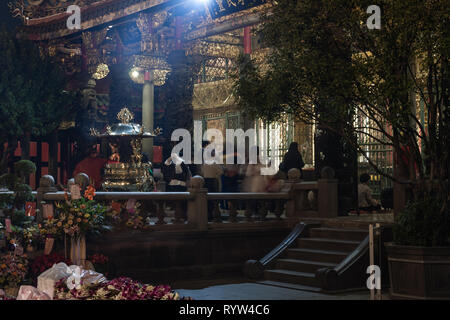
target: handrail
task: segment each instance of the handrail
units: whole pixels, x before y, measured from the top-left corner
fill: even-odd
[[[314,190],[318,189],[318,183],[316,182],[299,182],[301,183],[297,183],[293,185],[294,190]]]
[[[277,246],[260,260],[249,260],[245,262],[244,269],[244,274],[248,277],[253,279],[257,279],[262,277],[265,268],[273,261],[277,258],[297,239],[301,236],[306,227],[306,223],[301,222],[296,225],[288,236]]]
[[[146,200],[190,200],[195,197],[189,192],[96,192],[95,197],[96,200],[129,200],[127,199]],[[54,192],[50,193],[46,193],[42,196],[44,200],[53,201],[63,201],[65,198],[65,192]],[[68,193],[68,194],[70,198],[70,193]]]
[[[343,277],[345,272],[361,259],[368,252],[369,248],[369,236],[366,236],[356,248],[340,263],[334,267],[329,267],[321,268],[316,271],[316,277],[321,285],[322,290],[329,291],[334,291],[342,289],[338,287],[339,279]]]
[[[335,271],[339,275],[345,272],[352,264],[363,256],[369,249],[369,236],[366,236],[366,237],[351,254],[350,254],[338,265],[334,267]]]
[[[260,259],[261,265],[266,266],[275,259],[288,247],[299,237],[305,228],[306,227],[305,223],[301,222],[296,225],[288,236],[275,248],[264,257]]]
[[[13,191],[0,191],[0,195],[12,194],[16,193]],[[37,192],[35,191],[31,191],[32,195],[36,196],[37,194]]]
[[[208,200],[260,200],[258,199],[271,200],[285,199],[287,200],[291,198],[290,194],[281,192],[275,193],[260,193],[240,192],[238,193],[207,193]]]

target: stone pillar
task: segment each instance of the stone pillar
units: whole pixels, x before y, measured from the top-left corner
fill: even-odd
[[[144,78],[143,92],[142,113],[142,124],[147,132],[153,132],[154,128],[154,87],[151,71],[146,71]],[[142,147],[143,145],[142,151],[148,154],[150,162],[153,162],[153,139],[151,138],[143,139]]]
[[[290,201],[289,199],[285,206],[286,212],[286,216],[288,220],[288,225],[295,225],[298,221],[297,210],[297,206],[296,204],[299,198],[299,194],[295,189],[295,184],[301,182],[301,174],[300,170],[296,168],[293,168],[288,171],[288,179],[285,184],[281,192],[288,192],[290,195]]]
[[[330,218],[338,216],[338,180],[334,178],[335,174],[334,170],[330,167],[324,167],[321,172],[321,179],[318,180],[318,214],[319,218]]]
[[[55,188],[55,183],[54,178],[50,175],[45,175],[41,177],[40,181],[39,186],[37,189],[37,194],[36,198],[37,204],[36,221],[40,224],[43,220],[43,207],[42,205],[44,200],[43,197],[45,193],[57,192],[58,191],[56,187]]]
[[[187,217],[189,225],[194,225],[197,230],[206,231],[208,227],[208,217],[207,194],[207,190],[204,186],[204,181],[203,177],[199,176],[193,176],[190,180],[188,191],[195,197],[193,199],[188,201],[188,208]]]

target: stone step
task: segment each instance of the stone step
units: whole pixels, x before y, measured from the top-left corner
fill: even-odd
[[[321,292],[321,288],[308,286],[290,283],[284,282],[273,281],[269,280],[264,280],[266,281],[260,281],[256,283],[271,286],[273,286],[291,289],[303,291],[317,292]]]
[[[264,272],[266,280],[296,284],[315,287],[320,286],[316,278],[315,279],[315,274],[311,273],[301,272],[288,270],[276,269],[269,270],[265,270]]]
[[[339,251],[353,251],[360,243],[360,241],[342,240],[338,239],[324,238],[298,238],[297,243],[299,248],[312,249],[324,250]]]
[[[329,263],[316,261],[312,261],[296,259],[277,259],[276,262],[276,269],[282,269],[302,272],[315,273],[317,269],[328,267],[334,267],[338,264],[333,263]]]
[[[368,235],[368,231],[363,230],[359,229],[350,229],[336,228],[320,227],[318,228],[311,228],[309,231],[309,236],[312,238],[324,238],[344,240],[353,241],[361,241]]]
[[[333,263],[340,263],[350,252],[324,250],[308,249],[298,248],[292,248],[286,250],[285,257],[291,259],[296,259],[322,262]]]

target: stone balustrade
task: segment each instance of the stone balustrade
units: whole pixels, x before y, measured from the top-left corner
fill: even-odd
[[[212,225],[236,225],[240,223],[260,223],[266,221],[274,221],[291,220],[296,221],[300,218],[325,218],[337,216],[337,181],[334,177],[334,171],[330,168],[323,168],[319,181],[309,182],[301,182],[299,170],[295,169],[290,170],[282,188],[279,192],[251,193],[246,192],[234,193],[208,193],[204,185],[204,179],[200,176],[194,176],[189,180],[187,192],[96,192],[95,200],[107,203],[113,201],[126,201],[132,198],[144,204],[154,221],[150,224],[155,226],[172,225],[181,225],[185,228],[196,230],[207,230]],[[36,192],[37,210],[37,221],[42,222],[42,204],[64,200],[64,192],[57,190],[53,176],[45,175],[40,178],[40,185]],[[68,185],[78,184],[83,192],[89,182],[89,177],[85,174],[80,174],[69,180]]]

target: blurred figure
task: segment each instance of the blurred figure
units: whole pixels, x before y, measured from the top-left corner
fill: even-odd
[[[266,176],[261,175],[261,168],[266,167],[261,162],[260,154],[259,151],[259,147],[252,147],[249,153],[256,152],[257,154],[257,164],[248,164],[246,169],[245,176],[243,183],[243,192],[265,192],[266,188],[267,182]]]
[[[88,175],[91,182],[97,190],[101,189],[102,185],[102,173],[103,168],[108,161],[108,160],[103,158],[99,158],[98,155],[97,145],[96,144],[89,147],[88,152],[88,156],[78,163],[75,168],[73,173],[73,177],[80,173],[84,173]]]
[[[295,168],[299,169],[301,173],[301,177],[303,177],[303,175],[302,168],[303,168],[305,164],[302,158],[301,154],[298,149],[298,143],[296,142],[292,142],[289,147],[288,151],[284,156],[282,162],[280,163],[279,170],[283,172],[287,175],[288,171],[293,168]]]
[[[382,208],[381,207],[377,200],[373,199],[372,196],[372,191],[369,186],[368,183],[370,180],[370,176],[367,174],[362,174],[360,177],[360,182],[358,185],[358,205],[360,210],[366,211],[370,212],[379,210]]]
[[[264,191],[269,192],[280,192],[284,185],[285,176],[283,172],[279,171],[274,175],[272,177],[271,175],[267,182],[266,190]]]

